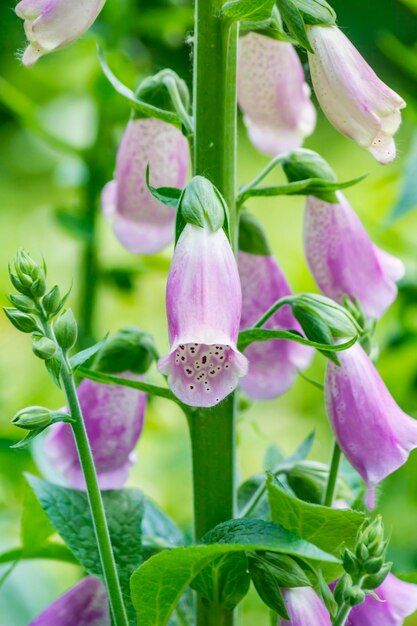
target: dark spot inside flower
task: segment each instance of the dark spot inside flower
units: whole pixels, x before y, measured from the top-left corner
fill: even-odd
[[[204,365],[207,361],[207,356],[203,356],[201,360]]]

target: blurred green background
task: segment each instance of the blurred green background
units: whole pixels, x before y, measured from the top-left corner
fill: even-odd
[[[148,74],[170,65],[190,83],[192,6],[185,0],[109,0],[93,31],[71,47],[45,58],[32,69],[22,68],[17,54],[25,45],[22,23],[13,13],[13,0],[5,0],[0,9],[0,296],[2,305],[7,303],[7,264],[21,245],[37,259],[46,258],[51,284],[58,281],[63,291],[73,284],[70,302],[80,317],[86,342],[124,325],[138,325],[153,333],[162,354],[168,346],[163,293],[172,249],[151,259],[129,255],[117,242],[97,209],[100,188],[112,175],[117,144],[130,113],[128,105],[104,80],[97,60],[96,41],[100,41],[116,74],[132,89]],[[369,155],[338,134],[320,114],[316,133],[305,146],[320,151],[344,180],[368,173],[366,180],[346,193],[375,242],[403,259],[407,269],[398,300],[378,326],[380,353],[378,366],[396,400],[404,410],[417,418],[417,213],[410,210],[390,225],[387,218],[400,197],[417,123],[417,7],[417,1],[376,0],[333,1],[344,30],[381,76],[409,102],[398,138],[398,159],[387,168],[376,164]],[[24,487],[23,471],[38,471],[29,453],[13,451],[8,447],[21,435],[9,424],[14,412],[31,403],[58,408],[63,398],[31,351],[29,338],[15,331],[4,317],[0,315],[0,552],[19,544],[19,523]],[[266,447],[273,442],[289,453],[314,428],[317,432],[311,459],[328,461],[332,440],[321,392],[300,378],[288,394],[274,402],[256,403],[239,418],[238,472],[242,479],[260,470]],[[186,530],[191,526],[190,450],[185,419],[171,403],[155,399],[149,403],[144,434],[138,446],[138,462],[130,476],[129,484],[143,489]],[[0,590],[0,623],[4,626],[23,626],[78,578],[80,573],[74,566],[41,561],[19,563]],[[413,453],[408,464],[386,480],[381,489],[379,506],[392,539],[390,551],[397,572],[417,572],[417,453]],[[267,230],[274,253],[286,272],[295,291],[316,290],[304,260],[302,241],[303,198],[254,200],[249,204]],[[248,182],[268,160],[250,146],[241,123],[239,130],[239,183]],[[268,613],[251,593],[243,604],[243,624],[268,624]],[[317,355],[308,373],[312,378],[323,379],[324,359]],[[411,178],[409,210],[417,207],[417,177]],[[56,139],[53,143],[38,130],[43,128]],[[417,616],[406,623],[417,624]]]

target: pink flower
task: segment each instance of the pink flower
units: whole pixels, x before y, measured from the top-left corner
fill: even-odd
[[[313,132],[316,120],[316,113],[309,97],[309,88],[305,81],[302,66],[297,54],[291,44],[274,40],[268,37],[252,32],[240,39],[238,69],[238,102],[243,112],[250,139],[258,149],[268,154],[275,155],[301,146],[305,137]]]
[[[28,625],[31,626],[110,626],[110,618],[107,599],[107,594],[104,586],[99,579],[91,577],[86,577],[80,582],[55,601],[51,605]]]
[[[413,614],[417,609],[417,585],[405,582],[397,578],[393,574],[389,574],[384,581],[375,591],[380,600],[379,601],[371,595],[367,595],[365,601],[351,610],[347,622],[347,626],[402,626],[405,618]]]
[[[116,179],[108,183],[103,190],[102,199],[103,210],[112,223],[115,234],[124,247],[131,252],[139,254],[152,254],[162,249],[174,239],[175,208],[167,206],[152,196],[146,185],[146,168],[149,163],[151,184],[156,187],[163,186],[184,187],[189,160],[189,150],[188,141],[176,127],[158,119],[132,119],[128,124],[117,153]]]
[[[239,378],[247,373],[247,360],[236,348],[241,310],[241,289],[236,261],[226,235],[222,229],[212,232],[208,226],[201,228],[187,223],[177,243],[168,279],[166,296],[170,347],[170,353],[158,362],[159,371],[168,377],[168,384],[177,397],[189,406],[210,407],[221,401],[236,388]]]
[[[313,26],[308,29],[308,35],[314,54],[308,54],[314,90],[325,115],[338,131],[357,142],[360,146],[368,150],[380,163],[388,163],[395,158],[396,150],[393,138],[401,123],[401,115],[400,110],[406,106],[404,100],[380,80],[349,40],[336,26]]]
[[[246,349],[245,354],[249,361],[249,372],[240,382],[242,388],[252,399],[269,399],[284,394],[293,383],[298,371],[308,367],[314,351],[307,347],[288,340],[271,340],[265,342],[253,343]],[[253,326],[268,309],[279,299],[291,294],[291,289],[281,269],[273,257],[239,252],[238,263],[242,289],[242,314],[240,326],[242,330]],[[293,316],[289,305],[285,305],[270,318],[264,327],[276,330],[302,329]]]
[[[78,386],[78,396],[83,414],[101,489],[114,489],[122,487],[128,478],[129,468],[135,461],[134,449],[142,431],[146,404],[146,394],[125,386],[102,384],[86,379]],[[62,422],[51,428],[45,442],[45,452],[54,467],[64,476],[67,484],[75,488],[86,488],[70,426]],[[126,372],[120,375],[126,378],[139,379],[140,377]]]
[[[280,626],[331,626],[331,622],[329,614],[323,602],[315,592],[309,587],[297,587],[299,588],[287,589],[284,592],[285,605],[291,621],[283,620],[279,621]]]
[[[342,193],[337,191],[339,203],[335,204],[329,203],[312,196],[307,197],[304,227],[305,251],[308,264],[319,287],[324,294],[340,302],[343,295],[358,299],[366,315],[373,318],[380,318],[397,295],[396,282],[403,276],[404,267],[401,261],[378,248],[372,243],[358,217]]]
[[[368,503],[372,507],[375,486],[407,461],[410,451],[417,447],[417,421],[405,414],[393,399],[372,362],[358,343],[348,349],[337,353],[341,366],[328,362],[325,386],[325,393],[327,412],[336,438],[344,454],[368,485],[369,490]]]
[[[62,48],[77,39],[87,31],[96,19],[106,0],[23,0],[17,4],[15,11],[17,15],[23,19],[25,31],[29,44],[23,55],[22,62],[27,66],[33,65],[40,57],[57,49]]]

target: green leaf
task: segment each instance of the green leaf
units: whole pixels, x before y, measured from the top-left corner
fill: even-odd
[[[0,555],[0,565],[22,560],[42,559],[49,560],[56,560],[78,565],[79,562],[70,550],[64,545],[59,544],[52,542],[50,542],[29,551],[22,547],[14,548],[5,552]]]
[[[278,7],[283,20],[290,33],[298,43],[311,53],[314,53],[308,38],[305,27],[303,16],[299,9],[293,1],[294,0],[277,0]]]
[[[223,6],[221,12],[221,17],[231,21],[240,21],[259,22],[267,20],[271,17],[272,11],[276,0],[228,0]]]
[[[272,522],[265,522],[261,520],[250,520],[240,519],[227,522],[216,527],[202,538],[205,543],[217,542],[210,545],[193,546],[186,548],[178,548],[160,553],[147,560],[131,577],[131,595],[141,626],[167,626],[170,616],[182,594],[202,570],[218,559],[228,554],[258,551],[268,551],[294,555],[304,559],[322,560],[332,562],[338,562],[335,558]]]
[[[232,611],[246,595],[249,589],[250,583],[250,577],[248,571],[248,561],[245,554],[240,552],[235,554],[228,554],[221,557],[202,570],[192,582],[191,587],[210,603],[216,604],[222,607],[226,610]]]
[[[85,363],[91,358],[103,347],[106,342],[108,336],[107,334],[104,338],[92,346],[81,351],[74,355],[70,359],[70,364],[73,371],[76,371],[79,367]]]
[[[149,558],[163,549],[181,546],[185,545],[185,539],[182,532],[171,519],[152,502],[148,498],[144,498],[144,513],[142,523],[142,556],[144,560]]]
[[[129,103],[131,107],[144,117],[156,118],[172,124],[178,127],[181,127],[181,123],[178,117],[175,113],[161,109],[140,99],[114,75],[107,63],[103,52],[99,47],[98,53],[100,64],[104,74],[117,93],[124,97]]]
[[[75,238],[84,242],[90,242],[92,238],[93,234],[91,225],[87,221],[84,216],[60,208],[55,210],[54,217],[59,226],[68,234]]]
[[[321,569],[318,569],[317,574],[318,582],[318,586],[322,599],[332,618],[334,618],[337,612],[338,605],[334,598],[333,594],[330,589],[322,573]]]
[[[44,545],[51,535],[55,534],[55,529],[53,528],[32,489],[27,485],[25,490],[21,523],[21,542],[25,553],[29,554],[34,550],[38,550],[40,546]]]
[[[353,511],[333,509],[323,506],[309,503],[299,500],[282,489],[277,485],[272,476],[268,476],[267,487],[272,519],[286,529],[313,543],[323,550],[339,557],[344,546],[350,548],[354,547],[358,530],[364,520],[364,515]],[[342,566],[322,564],[321,567],[327,580],[333,580],[342,573]]]
[[[48,482],[28,474],[27,479],[52,525],[65,542],[76,558],[89,574],[102,578],[103,574],[92,520],[86,492],[67,488]],[[116,491],[103,491],[102,495],[115,559],[123,593],[129,607],[129,580],[132,573],[138,566],[141,561],[141,526],[144,507],[143,494],[137,490],[124,489]]]
[[[182,406],[181,401],[177,399],[171,391],[167,388],[161,387],[159,386],[123,378],[90,370],[81,366],[78,371],[83,377],[102,383],[108,384],[112,384],[130,387],[149,394],[171,400]]]
[[[314,348],[318,350],[329,352],[335,352],[345,350],[352,346],[357,340],[357,336],[348,341],[337,345],[318,343],[304,338],[296,331],[287,330],[287,331],[264,329],[265,328],[253,328],[242,331],[239,335],[238,345],[239,350],[243,351],[251,344],[255,342],[267,341],[271,339],[288,339]]]
[[[28,447],[36,437],[40,434],[47,428],[48,428],[48,424],[46,426],[36,429],[29,431],[25,438],[10,446],[11,448],[16,449],[24,449]]]
[[[416,208],[417,208],[417,188],[416,184],[417,174],[417,131],[414,135],[410,152],[408,156],[400,195],[387,218],[388,225],[392,224],[397,220],[405,216]]]

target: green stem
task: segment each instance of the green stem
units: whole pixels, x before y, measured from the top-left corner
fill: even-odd
[[[275,314],[278,309],[287,304],[291,304],[295,298],[293,296],[289,296],[280,299],[274,303],[257,322],[253,326],[253,328],[261,328],[265,324],[267,320]]]
[[[333,505],[338,476],[339,467],[341,459],[341,451],[339,445],[335,440],[333,449],[331,462],[328,479],[324,496],[323,501],[323,505],[330,507]]]
[[[238,195],[237,200],[237,204],[239,208],[247,198],[247,192],[258,186],[261,181],[278,165],[288,158],[289,153],[284,153],[275,157],[274,157],[256,177],[250,182],[246,185],[241,188]]]
[[[75,420],[72,427],[82,470],[86,484],[87,492],[103,573],[115,626],[128,626],[128,620],[124,604],[114,557],[102,499],[92,454],[77,393],[73,376],[69,364],[64,356],[62,362],[61,377],[71,415]]]
[[[237,253],[238,225],[235,200],[236,192],[236,128],[237,120],[236,83],[238,24],[225,23],[219,16],[224,0],[195,0],[194,58],[194,174],[206,176],[220,190],[228,206],[230,214],[230,229],[232,246]],[[236,416],[235,393],[212,409],[202,409],[188,413],[192,445],[195,535],[197,541],[214,526],[233,517],[235,512],[235,480]],[[206,605],[199,598],[197,610],[197,626],[232,626],[235,622],[235,612],[227,611],[215,604]]]
[[[339,609],[335,617],[333,622],[333,626],[344,626],[346,623],[348,617],[351,610],[351,607],[345,604],[343,604]]]

